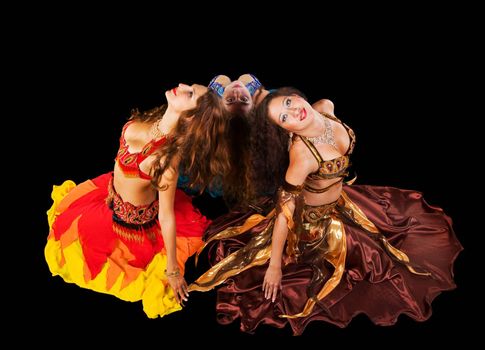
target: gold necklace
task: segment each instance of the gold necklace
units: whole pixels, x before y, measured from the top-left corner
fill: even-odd
[[[323,120],[325,129],[323,134],[318,136],[312,137],[305,137],[309,140],[314,144],[328,144],[332,146],[337,149],[338,149],[335,141],[332,126],[329,119],[322,115]]]
[[[161,117],[160,119],[153,123],[150,129],[150,133],[153,139],[157,139],[167,135],[159,130],[159,125],[162,119]]]

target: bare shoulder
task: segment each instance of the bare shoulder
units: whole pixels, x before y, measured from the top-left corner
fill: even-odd
[[[327,99],[321,99],[312,104],[312,107],[316,110],[321,113],[325,113],[333,115],[334,113],[334,104],[331,100]]]
[[[238,80],[242,82],[244,84],[246,84],[252,81],[253,80],[253,76],[252,78],[251,74],[247,73],[245,74],[243,74],[239,76]]]
[[[265,89],[259,88],[261,89],[258,89],[253,97],[254,105],[257,106],[261,103],[264,98],[269,94],[269,91]]]
[[[295,167],[308,174],[312,173],[318,169],[318,164],[315,158],[311,152],[305,144],[298,138],[296,138],[289,150],[290,161],[290,165],[295,165]]]

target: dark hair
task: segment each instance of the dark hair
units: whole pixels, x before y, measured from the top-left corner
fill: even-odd
[[[282,128],[271,121],[268,116],[268,110],[270,102],[277,97],[295,94],[302,97],[306,100],[306,96],[302,92],[295,88],[291,87],[284,87],[268,94],[255,109],[250,115],[251,131],[251,177],[254,187],[254,193],[257,195],[275,195],[277,190],[281,185],[284,179],[289,163],[288,144],[289,146],[289,134]]]
[[[239,201],[246,197],[246,189],[249,183],[249,174],[245,179],[238,176],[233,176],[235,169],[241,168],[238,156],[234,151],[235,145],[230,138],[233,120],[224,108],[220,99],[213,91],[209,91],[197,99],[197,104],[195,108],[182,113],[175,128],[165,144],[161,146],[156,160],[152,169],[152,184],[162,190],[166,189],[159,187],[163,173],[171,166],[171,162],[177,155],[180,159],[180,167],[189,178],[189,188],[196,188],[202,192],[206,187],[210,187],[222,180],[224,194]]]
[[[231,207],[238,204],[243,205],[247,204],[253,196],[253,190],[251,178],[250,141],[250,127],[247,115],[241,114],[231,114],[228,136],[231,161],[231,170],[227,180],[224,183],[224,198],[227,204]]]

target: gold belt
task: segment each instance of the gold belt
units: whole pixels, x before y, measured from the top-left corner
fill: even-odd
[[[336,200],[336,201],[331,203],[318,206],[305,205],[303,211],[303,216],[305,221],[309,223],[314,224],[323,219],[328,217],[330,213],[334,212],[334,210],[339,201],[340,200]]]

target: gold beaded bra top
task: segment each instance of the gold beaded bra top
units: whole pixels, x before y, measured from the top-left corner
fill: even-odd
[[[340,180],[325,188],[321,189],[314,188],[305,183],[304,186],[305,190],[315,193],[322,193],[327,191],[330,187],[339,183],[348,175],[348,169],[350,165],[350,156],[354,149],[356,138],[352,129],[333,115],[323,113],[322,117],[325,124],[325,133],[316,137],[306,137],[299,135],[298,136],[305,144],[309,149],[318,162],[319,166],[318,170],[308,176],[309,179],[316,180],[340,178]],[[315,144],[328,144],[338,149],[335,141],[330,119],[340,123],[346,130],[350,139],[349,147],[344,155],[325,161],[315,146]]]

